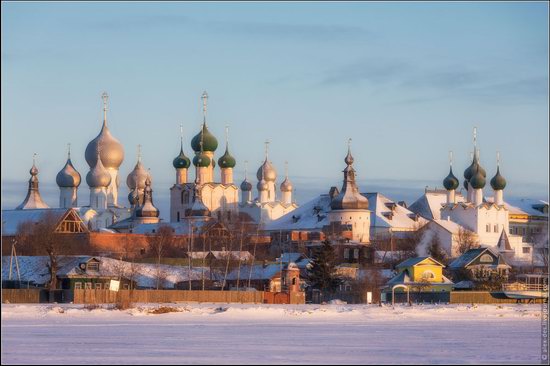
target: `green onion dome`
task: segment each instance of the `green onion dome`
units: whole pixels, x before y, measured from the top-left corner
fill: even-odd
[[[201,152],[201,140],[203,144],[202,151],[206,151],[213,152],[218,148],[218,142],[214,135],[210,133],[205,123],[203,123],[201,131],[192,139],[191,144],[192,147],[195,152]]]
[[[486,177],[486,172],[483,168],[479,163],[479,160],[477,154],[474,154],[474,157],[471,164],[464,172],[464,178],[469,181],[473,176],[478,168],[479,166],[479,169],[483,177]]]
[[[471,184],[472,188],[477,189],[483,189],[486,183],[486,180],[484,176],[478,166],[475,173],[471,178],[468,183]]]
[[[240,186],[241,190],[244,191],[251,191],[252,189],[252,184],[246,179],[244,180],[243,180]]]
[[[225,168],[234,168],[236,164],[236,162],[235,158],[231,156],[229,152],[227,146],[224,155],[219,158],[218,160],[218,164],[222,169]]]
[[[446,190],[455,190],[457,189],[459,185],[459,181],[454,175],[452,171],[452,166],[448,175],[443,181],[443,186],[444,186]]]
[[[202,153],[203,154],[197,154],[193,159],[193,164],[197,167],[207,167],[211,164],[211,160],[210,159],[206,154]]]
[[[497,171],[496,175],[492,178],[490,182],[491,186],[494,190],[503,190],[506,186],[506,181],[499,171],[499,167],[497,167]]]
[[[175,169],[187,169],[190,167],[191,163],[190,159],[184,154],[183,149],[181,149],[179,154],[173,161],[173,165]]]

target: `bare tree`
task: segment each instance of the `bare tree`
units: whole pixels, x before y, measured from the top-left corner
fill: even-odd
[[[59,255],[70,254],[71,248],[69,243],[61,237],[62,235],[55,232],[59,218],[53,213],[48,211],[44,213],[39,222],[34,223],[30,221],[18,225],[16,237],[21,246],[20,254],[33,255],[47,255],[49,260],[47,266],[49,271],[50,279],[47,287],[51,290],[57,289],[57,273],[59,266]]]
[[[460,256],[469,250],[479,248],[479,242],[477,238],[476,234],[464,228],[460,227],[458,233],[457,238],[458,252]]]
[[[533,238],[533,249],[534,251],[533,256],[540,261],[545,268],[548,268],[549,264],[549,246],[548,227],[544,226],[540,233],[536,234]]]
[[[440,262],[440,263],[447,264],[448,260],[448,258],[447,254],[442,248],[441,242],[438,235],[433,235],[428,245],[428,249],[427,251],[429,255],[430,256],[434,259]]]
[[[162,258],[168,253],[170,253],[175,249],[173,244],[174,242],[174,236],[172,228],[168,225],[164,224],[159,226],[156,232],[148,235],[147,240],[149,247],[150,252],[155,258],[160,266]]]

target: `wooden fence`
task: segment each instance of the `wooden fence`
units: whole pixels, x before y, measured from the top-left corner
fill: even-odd
[[[74,290],[73,304],[94,304],[123,302],[138,303],[161,303],[184,302],[235,303],[264,303],[264,292],[256,291],[205,291],[171,290],[121,290],[117,292],[106,290]]]
[[[450,303],[465,303],[470,304],[474,303],[481,304],[508,303],[514,303],[519,302],[515,299],[512,299],[505,296],[504,292],[495,292],[473,291],[451,291],[450,294]],[[538,303],[542,303],[544,299],[536,299],[532,302]],[[524,302],[528,302],[527,300],[523,300]]]
[[[2,289],[2,303],[33,303],[48,302],[48,294],[47,290],[39,289]]]

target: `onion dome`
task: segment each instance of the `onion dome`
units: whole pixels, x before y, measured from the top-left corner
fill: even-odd
[[[468,190],[468,181],[466,180],[464,180],[463,185],[466,190]]]
[[[276,179],[276,171],[273,166],[267,159],[267,156],[265,160],[263,163],[260,167],[257,172],[257,177],[258,181],[264,180],[267,182],[274,182]]]
[[[459,181],[454,175],[452,171],[452,166],[448,175],[443,181],[443,186],[444,186],[446,190],[455,190],[457,189],[459,185]]]
[[[138,205],[139,205],[139,194],[137,190],[133,189],[132,189],[128,195],[128,200],[133,208]]]
[[[369,203],[367,198],[360,194],[355,179],[355,171],[352,165],[354,160],[351,154],[350,148],[348,146],[348,153],[345,159],[347,166],[344,170],[344,181],[340,193],[331,200],[331,209],[334,210],[357,209],[362,209],[367,210]]]
[[[477,189],[483,189],[486,183],[486,180],[482,172],[478,166],[476,171],[469,181],[469,184],[471,184],[472,188]]]
[[[190,167],[191,163],[190,159],[184,154],[183,149],[181,149],[179,154],[173,161],[173,165],[175,169],[187,169]]]
[[[206,154],[202,153],[198,154],[193,158],[193,164],[197,167],[207,167],[211,164],[211,160]]]
[[[154,206],[153,201],[150,175],[148,175],[146,179],[143,197],[143,203],[136,211],[136,217],[159,217],[159,210]]]
[[[148,172],[143,166],[139,157],[137,162],[134,168],[127,177],[126,182],[129,189],[132,190],[136,189],[140,190],[145,188],[145,182],[148,177]]]
[[[56,177],[56,182],[59,187],[78,187],[81,182],[81,177],[79,173],[72,164],[70,157],[69,157],[65,165],[58,173]]]
[[[257,183],[257,187],[258,191],[264,191],[268,190],[268,185],[266,181],[262,179]]]
[[[247,192],[252,190],[252,185],[245,177],[245,180],[243,180],[240,186],[240,189]]]
[[[124,156],[124,149],[121,143],[116,138],[112,136],[107,126],[106,109],[107,111],[107,100],[108,96],[105,92],[102,96],[104,103],[104,119],[101,131],[87,146],[85,152],[85,157],[88,164],[91,168],[96,166],[97,151],[101,151],[100,156],[104,167],[118,169],[122,163]]]
[[[218,142],[214,135],[208,130],[206,123],[203,123],[201,130],[191,141],[191,146],[195,152],[201,152],[201,140],[202,142],[202,151],[206,151],[213,152],[218,148]]]
[[[287,176],[283,182],[282,182],[280,186],[280,190],[283,192],[290,192],[293,190],[293,186],[291,182]]]
[[[222,169],[227,168],[234,168],[236,164],[236,161],[234,157],[230,155],[229,151],[227,146],[225,152],[218,160],[218,164]]]
[[[42,199],[39,191],[38,170],[33,160],[33,165],[29,172],[31,177],[28,182],[28,189],[27,194],[24,200],[20,205],[16,207],[16,210],[33,209],[50,208]]]
[[[111,182],[111,176],[105,168],[102,163],[99,152],[97,152],[96,159],[96,164],[88,173],[86,177],[86,182],[90,187],[95,188],[108,187]]]
[[[469,181],[472,178],[476,171],[478,167],[483,177],[486,177],[486,172],[483,168],[479,163],[479,156],[476,149],[474,153],[473,159],[471,164],[464,172],[464,178]]]
[[[497,172],[495,176],[491,179],[490,184],[492,188],[496,191],[497,190],[503,190],[506,186],[506,181],[502,175],[500,174],[499,167],[497,167]]]

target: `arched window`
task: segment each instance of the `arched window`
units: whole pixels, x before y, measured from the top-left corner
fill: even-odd
[[[433,279],[435,278],[435,274],[431,271],[427,270],[422,273],[422,279],[427,280]]]

